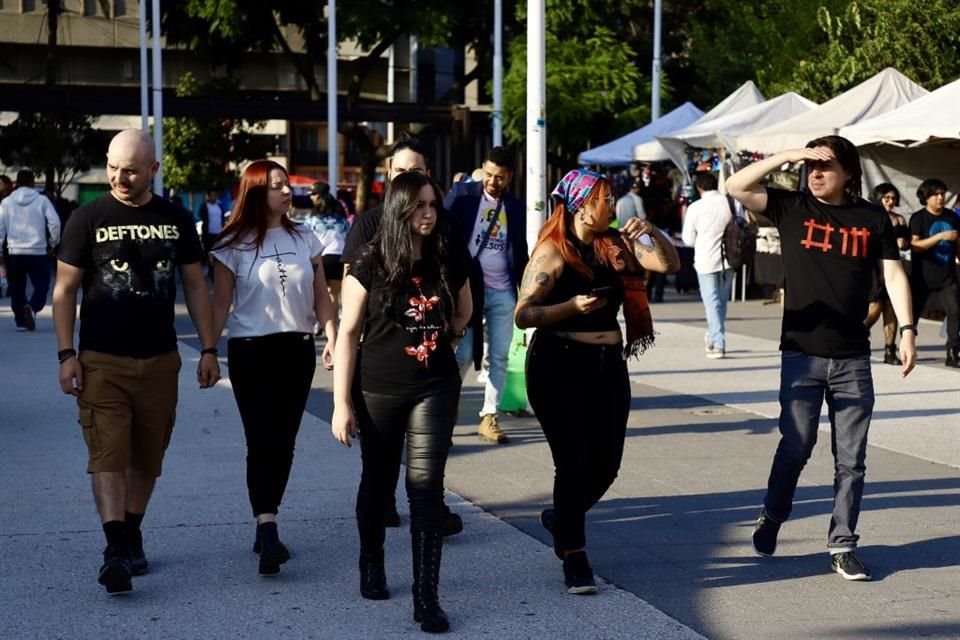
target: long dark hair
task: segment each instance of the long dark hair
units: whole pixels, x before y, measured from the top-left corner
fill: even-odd
[[[844,185],[843,191],[848,203],[856,203],[862,199],[862,171],[859,153],[855,145],[848,139],[835,135],[829,135],[809,141],[805,148],[825,147],[830,148],[834,153],[839,164],[849,176]]]
[[[899,206],[900,202],[900,194],[896,187],[890,183],[887,182],[876,185],[871,193],[871,201],[876,204],[881,205],[883,197],[888,193],[894,193],[894,207]]]
[[[249,235],[253,236],[244,248],[249,249],[261,249],[267,232],[268,217],[270,213],[267,203],[267,193],[269,189],[269,175],[275,168],[283,172],[284,176],[288,175],[284,167],[275,162],[267,160],[258,160],[251,163],[244,171],[241,177],[238,193],[228,223],[214,243],[215,248],[227,247],[241,241]],[[297,232],[295,223],[286,216],[281,216],[281,226],[293,236]]]
[[[442,199],[440,188],[430,178],[417,172],[405,172],[393,179],[386,189],[381,222],[375,235],[365,248],[358,261],[370,261],[375,268],[382,273],[385,281],[385,291],[380,300],[381,310],[390,317],[399,319],[406,302],[404,295],[411,277],[415,260],[410,219],[418,204],[420,190],[425,186],[430,186],[433,190],[438,212],[437,222],[432,233],[422,239],[422,273],[435,283],[442,300],[441,312],[444,323],[448,321],[454,307],[454,297],[450,289],[449,258],[449,231],[441,215]]]

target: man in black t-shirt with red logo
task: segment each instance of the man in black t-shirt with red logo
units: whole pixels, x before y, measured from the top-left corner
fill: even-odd
[[[158,169],[152,140],[144,131],[125,130],[112,139],[107,155],[107,174],[112,191],[73,212],[62,235],[53,302],[54,323],[59,344],[59,381],[63,392],[77,398],[80,422],[89,455],[88,468],[107,543],[98,580],[110,594],[131,591],[131,576],[146,573],[148,564],[143,549],[140,526],[173,431],[180,365],[174,326],[175,270],[181,275],[187,307],[203,346],[197,372],[200,388],[210,387],[220,378],[209,296],[201,269],[202,249],[190,214],[151,194],[150,185]],[[73,348],[77,293],[83,287],[78,351]]]
[[[891,222],[882,209],[861,199],[860,157],[854,145],[840,136],[827,136],[809,142],[804,149],[785,151],[749,166],[727,179],[727,192],[751,211],[764,214],[774,222],[780,232],[785,280],[785,296],[781,343],[782,354],[779,429],[782,436],[774,458],[763,507],[753,534],[754,551],[763,556],[773,555],[780,526],[789,517],[799,476],[815,445],[823,402],[828,404],[835,461],[834,506],[828,537],[832,570],[849,580],[870,580],[870,572],[855,554],[858,538],[855,532],[863,493],[867,436],[875,399],[870,366],[869,330],[864,326],[873,271],[881,260],[888,293],[900,324],[902,375],[907,376],[916,362],[915,336],[908,279],[902,268]],[[808,193],[765,188],[761,183],[765,176],[785,163],[806,162]]]

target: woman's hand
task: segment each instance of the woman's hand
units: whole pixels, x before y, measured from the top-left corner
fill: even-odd
[[[339,405],[335,405],[331,426],[333,437],[342,444],[348,447],[352,446],[351,439],[356,438],[358,432],[357,428],[356,421],[352,407],[344,407]]]
[[[586,295],[577,295],[572,297],[569,301],[573,306],[577,313],[583,314],[587,314],[606,305],[607,301],[605,297]]]
[[[334,356],[335,346],[332,340],[328,340],[323,348],[320,360],[323,368],[329,371],[333,369],[334,365]]]
[[[645,219],[630,218],[619,231],[621,235],[626,236],[629,240],[634,241],[638,240],[643,235],[647,235],[652,233],[654,229],[652,223]]]

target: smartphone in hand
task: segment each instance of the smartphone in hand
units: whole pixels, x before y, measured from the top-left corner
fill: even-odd
[[[606,297],[613,293],[615,287],[611,286],[602,286],[593,288],[590,292],[589,295],[593,297]]]

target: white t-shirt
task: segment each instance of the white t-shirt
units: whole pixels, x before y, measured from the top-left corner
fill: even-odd
[[[312,259],[321,254],[322,248],[317,238],[309,229],[298,224],[297,231],[292,234],[282,227],[268,229],[262,248],[245,248],[246,242],[240,241],[229,247],[214,250],[211,254],[235,275],[235,283],[232,307],[227,323],[230,337],[253,337],[285,332],[312,333],[316,319],[314,311],[314,275]]]
[[[493,226],[488,240],[479,256],[479,260],[484,276],[484,287],[499,290],[511,290],[511,280],[509,270],[507,235],[507,217],[505,209],[501,207],[497,222]],[[483,237],[497,209],[498,200],[490,198],[484,191],[481,197],[478,209],[476,221],[469,245],[469,249],[472,257],[476,257]]]
[[[223,211],[219,204],[215,203],[208,203],[206,204],[208,216],[208,234],[213,235],[218,234],[222,231],[223,225]]]
[[[721,267],[721,243],[726,225],[730,222],[732,214],[726,197],[717,190],[705,192],[701,198],[687,207],[683,223],[682,238],[686,245],[694,247],[694,268],[697,273],[705,274],[718,272],[730,267],[726,263]]]

